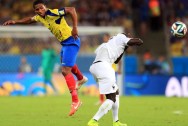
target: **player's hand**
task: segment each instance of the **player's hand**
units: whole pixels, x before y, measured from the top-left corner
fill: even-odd
[[[77,27],[73,27],[72,31],[72,35],[74,38],[75,39],[79,38],[78,37],[78,32]]]
[[[133,45],[135,45],[139,46],[143,44],[143,41],[139,38],[134,38],[135,42],[134,40]]]
[[[3,25],[4,26],[8,25],[12,25],[16,24],[16,21],[12,20],[8,20],[10,21],[6,21]]]
[[[140,41],[136,44],[139,46],[143,44],[143,39],[142,41],[139,37],[138,39]]]
[[[143,41],[139,38],[132,38],[128,41],[127,45],[130,46],[139,46],[143,44]]]

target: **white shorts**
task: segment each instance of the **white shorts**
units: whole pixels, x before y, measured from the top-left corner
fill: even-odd
[[[110,63],[106,62],[97,62],[99,63],[92,64],[90,67],[90,71],[96,80],[99,85],[99,90],[100,94],[106,94],[115,93],[117,91],[118,87],[116,83],[115,72]]]

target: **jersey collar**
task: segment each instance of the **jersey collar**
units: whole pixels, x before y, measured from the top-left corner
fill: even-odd
[[[45,14],[45,15],[54,16],[58,16],[58,15],[51,12],[50,9],[48,9]]]

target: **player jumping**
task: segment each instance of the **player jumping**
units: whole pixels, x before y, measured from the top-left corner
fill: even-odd
[[[32,17],[28,17],[18,20],[10,20],[6,22],[3,24],[4,26],[8,25],[21,24],[28,24],[36,22],[40,22],[41,23],[50,30],[55,37],[59,40],[61,45],[62,45],[61,54],[62,69],[62,73],[65,79],[70,92],[72,97],[72,101],[71,108],[69,115],[70,116],[72,116],[78,109],[81,105],[83,103],[79,100],[76,88],[76,82],[73,75],[74,73],[78,79],[78,86],[80,86],[87,81],[87,78],[83,76],[79,69],[78,68],[76,64],[75,66],[76,59],[80,46],[80,38],[78,37],[77,22],[77,14],[74,7],[66,7],[59,9],[51,9],[47,8],[44,1],[42,0],[36,0],[33,4],[34,12],[35,10],[36,15]],[[65,19],[66,14],[70,14],[73,22],[73,26],[71,30],[70,26],[67,23]]]

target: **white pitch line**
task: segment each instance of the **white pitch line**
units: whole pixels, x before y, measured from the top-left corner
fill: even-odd
[[[183,113],[183,111],[181,110],[176,110],[171,113],[178,115],[182,115]]]

